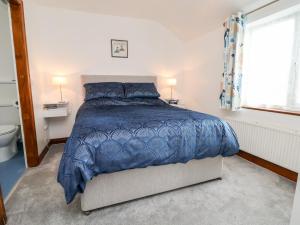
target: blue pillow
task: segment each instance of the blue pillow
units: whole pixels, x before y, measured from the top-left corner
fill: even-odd
[[[130,98],[156,98],[160,97],[160,95],[157,90],[154,84],[155,83],[125,83],[124,85],[125,93],[125,97]]]
[[[124,96],[124,89],[122,83],[116,82],[103,82],[99,83],[89,83],[84,85],[86,91],[85,100],[85,101],[98,98],[123,98]]]

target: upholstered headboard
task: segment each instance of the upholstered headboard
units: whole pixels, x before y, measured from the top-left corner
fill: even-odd
[[[81,78],[82,85],[86,84],[87,83],[109,82],[122,82],[127,83],[125,82],[144,83],[152,83],[157,84],[157,77],[155,76],[130,76],[126,75],[122,76],[110,75],[82,75]]]

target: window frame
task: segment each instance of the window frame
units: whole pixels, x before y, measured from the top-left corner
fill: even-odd
[[[243,109],[252,110],[267,112],[282,114],[296,116],[300,116],[300,111],[288,110],[280,109],[265,107],[258,107],[243,105],[242,107]]]
[[[288,77],[289,87],[287,95],[287,106],[278,106],[272,105],[268,106],[267,104],[263,105],[251,105],[246,103],[242,104],[241,108],[252,110],[262,111],[289,115],[300,116],[300,103],[297,104],[297,88],[300,92],[300,86],[297,85],[300,78],[300,64],[300,38],[297,38],[297,34],[300,35],[300,11],[299,11],[278,18],[273,20],[284,20],[290,17],[295,17],[295,34],[293,46],[294,49],[293,56],[291,63],[291,69],[290,73]],[[264,23],[253,25],[257,28],[262,27]],[[249,30],[253,29],[253,26],[250,25]],[[271,24],[272,20],[265,22]],[[246,99],[248,97],[243,97]]]

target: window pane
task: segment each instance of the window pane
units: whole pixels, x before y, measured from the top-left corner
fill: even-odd
[[[278,106],[287,106],[288,91],[289,85],[289,79],[291,70],[293,55],[293,51],[295,28],[295,20],[293,17],[285,20],[280,20],[270,23],[249,28],[248,38],[246,39],[245,62],[244,75],[245,73],[245,81],[244,83],[246,104],[257,106],[261,105]]]

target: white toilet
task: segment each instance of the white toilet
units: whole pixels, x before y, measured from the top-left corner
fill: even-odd
[[[18,126],[12,125],[0,125],[0,163],[3,162],[4,162],[12,158],[17,152],[17,144],[18,130],[19,130]]]

